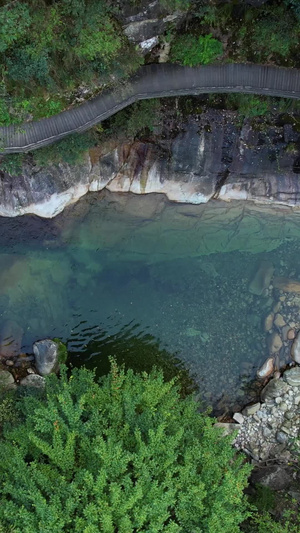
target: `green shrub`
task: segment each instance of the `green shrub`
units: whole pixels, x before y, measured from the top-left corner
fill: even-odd
[[[159,124],[161,113],[161,107],[159,99],[151,99],[149,100],[144,100],[137,102],[113,116],[108,127],[109,132],[114,135],[124,135],[128,137],[135,137],[148,131],[153,132],[156,125]]]
[[[40,166],[45,166],[49,164],[57,164],[63,162],[73,165],[82,161],[84,155],[87,150],[96,144],[96,138],[93,131],[88,131],[87,133],[79,134],[73,134],[68,136],[62,140],[34,151],[33,156],[36,163]]]
[[[13,176],[15,175],[19,175],[20,174],[22,170],[22,166],[24,158],[24,154],[18,153],[14,154],[10,154],[3,156],[0,157],[0,171],[2,171],[7,173]]]
[[[272,7],[263,9],[263,17],[253,22],[252,27],[251,46],[256,55],[259,60],[266,60],[269,56],[278,55],[285,59],[289,56],[292,48],[298,44],[299,37],[297,28],[295,24],[295,20],[290,15],[288,11],[282,6],[276,8]]]
[[[253,118],[261,116],[266,116],[270,111],[271,104],[271,100],[266,97],[258,96],[257,95],[233,93],[228,95],[226,99],[227,105],[229,108],[233,108],[237,110],[241,116],[248,118]]]
[[[213,39],[211,34],[197,37],[189,34],[178,36],[174,41],[171,50],[170,59],[174,62],[178,62],[185,66],[191,66],[203,65],[211,63],[217,59],[217,57],[221,55],[223,51],[222,43],[215,39]]]
[[[164,382],[162,373],[156,370],[139,375],[119,369],[113,361],[110,374],[101,380],[100,386],[95,383],[93,373],[85,369],[75,370],[68,380],[66,369],[62,368],[61,378],[52,375],[47,378],[44,396],[25,396],[18,404],[22,421],[6,427],[0,445],[0,522],[5,527],[14,526],[16,533],[60,533],[64,532],[93,533],[130,533],[134,532],[173,533],[238,533],[240,523],[248,514],[246,501],[242,493],[251,467],[243,464],[243,457],[237,457],[230,443],[232,437],[223,437],[213,426],[213,419],[197,412],[197,405],[192,396],[182,400],[173,381]]]

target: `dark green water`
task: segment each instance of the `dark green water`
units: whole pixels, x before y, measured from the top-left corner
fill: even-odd
[[[141,197],[126,195],[99,195],[90,195],[54,220],[42,220],[36,217],[21,217],[17,219],[0,219],[0,321],[13,320],[24,328],[23,350],[30,353],[35,340],[46,337],[60,337],[67,343],[72,362],[98,368],[99,374],[108,371],[108,355],[117,355],[118,360],[138,369],[149,369],[153,363],[162,364],[172,375],[174,362],[181,362],[194,378],[208,401],[220,405],[231,405],[243,397],[251,378],[268,355],[263,321],[275,302],[270,294],[254,295],[249,292],[249,284],[263,259],[273,263],[276,275],[292,275],[294,279],[300,279],[300,214],[284,211],[253,209],[238,204],[197,206],[166,203],[160,195]]]

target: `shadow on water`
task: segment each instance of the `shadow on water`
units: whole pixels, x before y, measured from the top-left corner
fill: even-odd
[[[119,365],[125,365],[125,368],[132,368],[137,372],[145,372],[149,373],[154,366],[158,368],[162,369],[165,379],[168,380],[177,377],[179,381],[181,395],[184,396],[197,390],[197,385],[182,361],[174,354],[172,354],[162,347],[159,341],[153,335],[139,332],[140,324],[131,323],[124,326],[117,333],[113,334],[106,330],[98,326],[90,327],[83,327],[85,322],[81,322],[72,332],[72,337],[68,340],[67,345],[73,366],[83,366],[95,370],[98,377],[102,376],[108,373],[110,369],[109,357],[114,357],[117,361]]]

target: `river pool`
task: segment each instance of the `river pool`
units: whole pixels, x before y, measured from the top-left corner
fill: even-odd
[[[102,374],[109,369],[108,356],[113,354],[120,361],[139,370],[149,370],[153,364],[162,365],[171,376],[176,368],[190,375],[208,403],[213,404],[218,412],[254,396],[251,384],[258,368],[268,356],[266,333],[264,329],[265,318],[274,305],[277,295],[267,287],[261,294],[253,294],[249,287],[262,262],[273,264],[275,276],[287,276],[300,281],[300,213],[285,209],[261,208],[244,203],[227,204],[216,202],[199,206],[170,203],[161,195],[134,196],[97,193],[89,195],[54,219],[46,220],[30,216],[0,219],[0,328],[9,319],[23,328],[22,352],[31,353],[34,340],[57,336],[67,343],[70,361],[75,365],[84,364]]]

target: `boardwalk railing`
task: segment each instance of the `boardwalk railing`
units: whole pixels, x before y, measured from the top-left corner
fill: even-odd
[[[119,86],[114,90],[106,90],[96,97],[78,106],[46,119],[0,128],[0,153],[6,153],[27,152],[57,141],[70,134],[84,131],[114,114],[137,100],[169,96],[194,95],[205,93],[225,93],[229,92],[248,93],[293,98],[300,98],[300,70],[250,64],[232,64],[207,66],[192,68],[169,64],[153,64],[141,68],[130,80]]]

